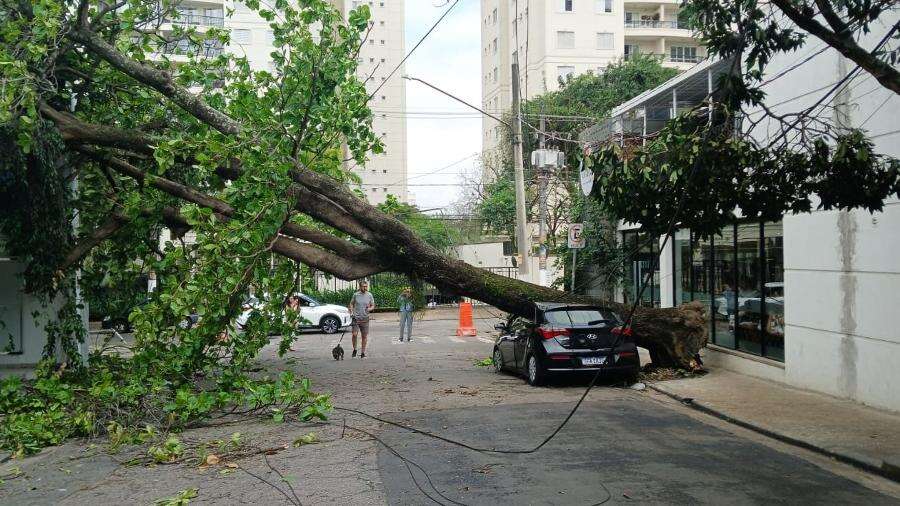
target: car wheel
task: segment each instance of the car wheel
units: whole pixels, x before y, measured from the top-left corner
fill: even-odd
[[[502,360],[502,353],[498,346],[494,350],[492,358],[492,363],[494,372],[498,374],[503,372]]]
[[[528,383],[533,386],[540,386],[544,384],[546,380],[546,374],[540,361],[535,355],[532,354],[527,357],[526,366],[526,378]]]
[[[339,330],[340,326],[340,321],[336,317],[332,316],[325,316],[320,322],[320,327],[323,333],[327,334],[331,334],[335,333]]]

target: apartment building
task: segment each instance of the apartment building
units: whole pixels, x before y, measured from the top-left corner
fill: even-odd
[[[372,156],[363,167],[350,162],[349,168],[360,176],[362,189],[371,203],[376,204],[384,201],[388,194],[393,194],[405,203],[408,199],[407,186],[406,103],[405,82],[399,77],[404,73],[401,67],[388,81],[388,75],[401,61],[405,53],[404,20],[404,0],[330,0],[347,18],[351,10],[366,4],[371,12],[371,28],[358,56],[358,75],[372,95],[369,105],[374,115],[372,128],[385,145],[384,153]],[[252,69],[263,70],[271,68],[270,54],[274,49],[274,36],[267,22],[238,0],[185,0],[178,6],[179,16],[160,27],[165,32],[177,24],[188,24],[202,30],[212,27],[225,27],[231,31],[231,42],[226,48],[213,41],[199,49],[203,55],[214,56],[224,51],[246,56]],[[181,55],[197,48],[190,48],[187,41],[180,41],[162,48],[167,57],[177,60]],[[225,17],[226,10],[234,10],[231,16]]]
[[[590,72],[600,72],[611,63],[638,53],[657,55],[665,65],[687,70],[705,57],[706,52],[698,43],[680,15],[679,0],[482,0],[482,73],[483,105],[490,113],[509,111],[511,99],[510,65],[517,57],[520,69],[520,87],[524,99],[558,89],[560,81],[570,76]],[[483,151],[496,146],[501,137],[501,125],[495,120],[484,118],[482,139]]]

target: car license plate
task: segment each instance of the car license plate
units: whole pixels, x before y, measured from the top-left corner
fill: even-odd
[[[581,359],[583,365],[587,366],[588,365],[603,365],[606,361],[606,357],[585,357]]]

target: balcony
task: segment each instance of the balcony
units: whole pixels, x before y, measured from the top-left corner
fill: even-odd
[[[159,53],[164,55],[187,56],[196,56],[208,58],[219,56],[223,51],[224,48],[218,40],[212,41],[207,41],[201,44],[194,43],[187,39],[183,39],[176,42],[162,45],[159,49]]]
[[[629,21],[625,21],[625,28],[640,28],[663,29],[690,29],[688,26],[680,26],[678,21],[642,20],[631,20]]]
[[[695,54],[679,55],[673,56],[669,54],[649,53],[624,53],[624,60],[630,60],[635,58],[638,56],[647,56],[656,58],[663,63],[697,63],[703,60],[705,57]]]
[[[222,15],[216,16],[204,15],[188,13],[180,13],[177,18],[167,18],[164,22],[174,25],[191,26],[218,27],[224,27],[224,18]]]

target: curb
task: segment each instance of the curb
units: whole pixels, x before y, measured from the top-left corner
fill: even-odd
[[[888,462],[882,461],[880,466],[843,453],[836,452],[803,440],[782,434],[752,423],[735,418],[718,410],[705,405],[692,398],[686,398],[674,393],[670,392],[651,384],[646,384],[649,389],[667,396],[692,409],[787,444],[805,449],[823,455],[865,471],[888,479],[900,483],[900,466],[893,465]]]

